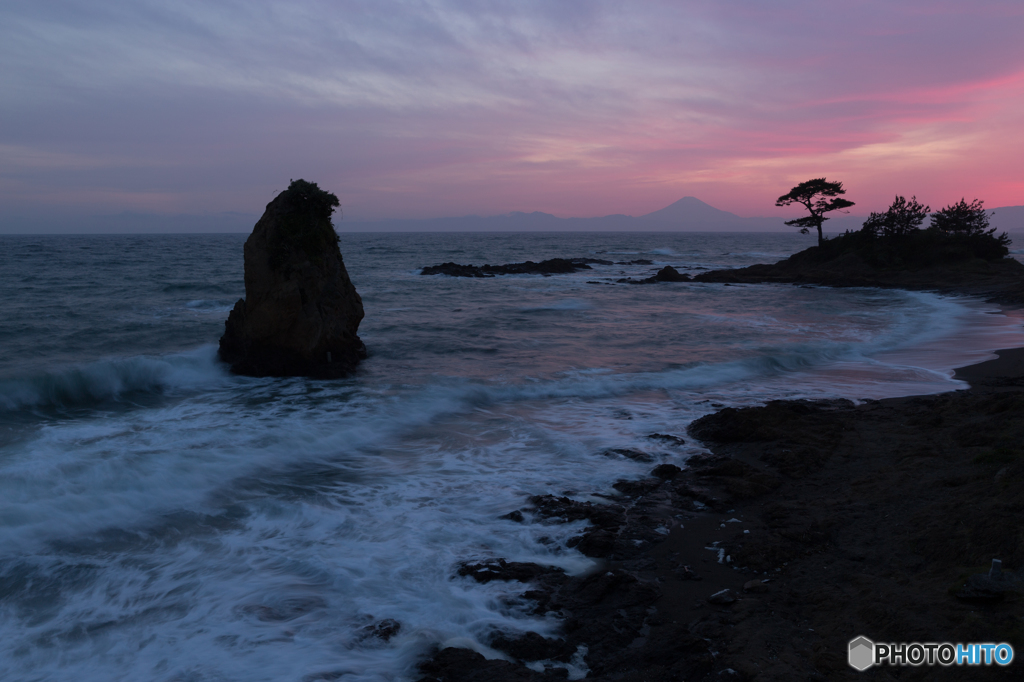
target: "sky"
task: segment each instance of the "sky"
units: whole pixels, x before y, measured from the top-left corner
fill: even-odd
[[[744,217],[798,215],[773,206],[775,199],[800,181],[822,176],[843,182],[857,215],[885,209],[897,193],[937,206],[978,197],[990,207],[1024,204],[1024,2],[739,0],[605,2],[601,0],[422,1],[192,0],[4,0],[0,13],[0,229],[30,231],[118,214],[169,216],[258,213],[292,179],[305,178],[338,195],[346,221],[545,211],[562,217],[649,213],[688,195]]]

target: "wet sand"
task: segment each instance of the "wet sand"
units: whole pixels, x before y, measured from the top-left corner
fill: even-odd
[[[990,389],[1001,384],[1012,384],[1024,376],[1024,348],[996,350],[997,358],[954,370],[954,378],[969,382],[974,389]]]

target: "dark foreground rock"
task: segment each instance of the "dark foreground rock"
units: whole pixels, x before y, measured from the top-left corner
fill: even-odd
[[[537,564],[520,562],[507,562],[504,558],[479,562],[469,562],[461,564],[457,572],[459,576],[469,577],[480,583],[487,583],[495,580],[527,582],[551,575],[561,577],[564,573],[562,568],[542,566]]]
[[[554,258],[537,263],[532,261],[499,265],[492,265],[486,264],[482,266],[466,265],[449,262],[434,266],[423,267],[421,271],[421,275],[435,275],[440,274],[458,277],[469,277],[486,278],[498,275],[521,274],[540,274],[546,276],[556,274],[566,274],[591,269],[590,264],[613,265],[612,261],[598,259],[576,258],[570,259]]]
[[[650,478],[619,484],[609,504],[577,501],[565,496],[537,496],[519,513],[523,522],[589,521],[581,542],[603,537],[604,561],[589,575],[573,576],[506,563],[509,579],[528,578],[518,602],[563,623],[557,637],[495,631],[489,644],[513,660],[489,660],[469,650],[441,649],[421,667],[422,680],[554,680],[588,669],[587,679],[612,681],[811,680],[1009,680],[1018,677],[1016,666],[882,667],[861,674],[847,665],[847,643],[861,634],[877,642],[1009,642],[1019,653],[1024,645],[1024,606],[1021,575],[1024,559],[1024,350],[957,373],[972,382],[972,390],[932,396],[876,401],[775,401],[763,407],[724,410],[694,422],[690,433],[710,447],[712,453],[691,459],[681,472],[659,466]]]
[[[330,217],[338,201],[334,195],[320,190],[316,184],[297,180],[269,204],[244,246],[245,287],[247,297],[238,301],[229,316],[219,348],[220,356],[235,373],[253,376],[303,376],[333,378],[348,375],[365,355],[365,347],[356,332],[364,314],[361,300],[347,273]]]

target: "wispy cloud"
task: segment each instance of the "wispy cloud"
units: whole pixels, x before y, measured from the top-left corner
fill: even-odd
[[[896,193],[913,193],[937,204],[965,195],[985,197],[990,204],[1023,203],[1024,162],[1009,150],[1024,141],[1024,7],[1018,2],[862,2],[837,5],[799,0],[614,3],[589,0],[510,2],[461,0],[236,2],[105,0],[34,3],[12,0],[0,10],[0,201],[11,210],[150,208],[163,211],[257,211],[290,177],[308,177],[337,192],[351,218],[409,217],[540,209],[566,215],[649,212],[688,193],[744,215],[771,214],[772,200],[792,182],[825,173],[844,180],[861,209],[874,210]]]

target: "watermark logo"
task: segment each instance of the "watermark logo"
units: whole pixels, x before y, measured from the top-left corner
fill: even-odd
[[[874,643],[865,637],[861,636],[850,641],[849,646],[848,660],[850,665],[858,671],[863,671],[874,665]]]
[[[1009,665],[1014,657],[1014,651],[1011,645],[1004,643],[903,643],[876,643],[861,635],[848,643],[848,661],[850,666],[859,671],[864,671],[871,667],[886,664],[890,666],[949,665]]]

